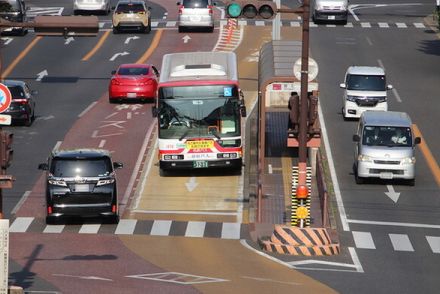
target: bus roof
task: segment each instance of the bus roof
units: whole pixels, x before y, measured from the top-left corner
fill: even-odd
[[[182,53],[177,53],[165,54],[163,57],[159,83],[167,83],[177,81],[191,81],[198,80],[202,81],[213,80],[229,80],[238,81],[238,72],[235,52],[184,52]]]

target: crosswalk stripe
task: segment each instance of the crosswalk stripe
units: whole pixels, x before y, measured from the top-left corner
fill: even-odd
[[[159,23],[160,22],[151,22],[151,26],[154,27],[158,27]]]
[[[399,251],[414,251],[414,249],[409,239],[408,235],[404,234],[389,234],[390,239],[392,243],[394,250]]]
[[[361,27],[366,28],[371,28],[371,24],[369,23],[362,22],[361,25]]]
[[[169,21],[166,23],[166,27],[172,27],[176,26],[176,23],[178,22],[174,21]]]
[[[83,225],[82,225],[79,231],[80,234],[94,234],[98,233],[99,229],[101,225],[102,224],[85,224]]]
[[[387,23],[379,22],[378,24],[380,28],[389,28],[389,24]]]
[[[426,236],[426,238],[430,246],[433,253],[440,253],[440,237],[430,236]]]
[[[300,27],[300,22],[292,21],[291,23],[290,21],[290,26],[295,27]]]
[[[425,25],[422,23],[414,23],[414,26],[417,28],[425,28]]]
[[[241,224],[239,223],[223,223],[222,226],[221,238],[224,239],[240,239],[240,232]]]
[[[185,237],[203,237],[206,225],[206,222],[196,221],[189,221],[186,228]]]
[[[61,233],[64,229],[65,225],[47,225],[43,231],[43,233]]]
[[[399,28],[407,28],[407,25],[404,23],[396,23],[396,26]]]
[[[32,217],[22,217],[15,219],[15,220],[10,226],[9,231],[12,232],[26,232],[32,222],[33,222],[34,218]]]
[[[370,232],[364,232],[354,231],[352,232],[354,240],[357,248],[364,249],[376,249],[375,245]]]
[[[120,220],[117,227],[115,231],[115,234],[133,234],[136,226],[137,220],[133,219],[123,219],[121,220]]]
[[[255,25],[258,26],[265,26],[265,21],[255,21]]]
[[[353,26],[354,28],[353,23],[349,22],[351,23],[347,23],[347,24],[343,26],[349,28],[353,28]]]
[[[153,224],[150,235],[163,236],[168,236],[169,234],[172,222],[171,220],[155,220]]]

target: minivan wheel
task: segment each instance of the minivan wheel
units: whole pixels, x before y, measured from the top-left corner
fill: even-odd
[[[119,32],[118,28],[117,27],[113,27],[113,34],[118,34]]]
[[[356,170],[355,173],[355,180],[356,184],[363,184],[365,183],[365,179],[363,177],[359,177],[358,173],[357,172]]]

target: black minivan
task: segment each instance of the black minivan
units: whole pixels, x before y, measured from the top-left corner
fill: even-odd
[[[13,22],[27,22],[27,11],[24,0],[0,0],[0,17],[8,21]],[[23,36],[28,32],[27,28],[19,27],[12,27],[8,28],[2,29],[2,34],[8,33],[17,34]]]
[[[76,217],[102,218],[113,223],[119,223],[117,188],[115,169],[122,168],[123,164],[119,162],[113,162],[109,151],[101,149],[89,149],[83,148],[81,149],[63,150],[53,151],[48,159],[47,163],[43,163],[39,164],[38,168],[46,171],[46,213],[47,211],[46,223],[52,224],[63,218]]]

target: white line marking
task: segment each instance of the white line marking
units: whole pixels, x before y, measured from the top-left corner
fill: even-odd
[[[320,103],[318,103],[318,107],[319,117],[324,144],[325,148],[328,158],[328,162],[331,175],[332,182],[334,187],[334,191],[337,203],[337,205],[341,219],[342,227],[344,231],[350,231],[349,225],[347,221],[347,217],[342,199],[341,193],[333,160],[331,148],[329,142],[324,119]]]
[[[373,44],[370,38],[367,36],[366,38],[367,42],[371,47]]]
[[[409,239],[408,235],[404,234],[389,234],[390,239],[392,243],[394,250],[399,251],[403,251],[412,252],[415,250],[414,249]]]
[[[239,223],[223,223],[222,226],[221,238],[224,239],[236,239],[234,240],[240,239],[240,234],[241,224]]]
[[[17,212],[26,200],[32,191],[26,191],[20,199],[18,203],[15,206],[11,212],[11,214],[16,214]]]
[[[407,28],[407,25],[404,23],[396,23],[397,28]]]
[[[269,174],[273,174],[272,164],[268,164],[268,172]]]
[[[370,232],[364,232],[354,231],[352,232],[356,247],[356,248],[365,249],[376,249],[375,245]]]
[[[62,233],[65,227],[65,225],[47,225],[43,231],[43,233]]]
[[[198,221],[189,221],[187,224],[186,232],[185,233],[185,237],[203,237],[206,225],[206,222]]]
[[[388,23],[380,22],[378,24],[380,28],[389,28],[389,24]]]
[[[97,104],[96,100],[95,102],[93,102],[84,110],[77,116],[80,117],[81,117],[86,113],[93,107]]]
[[[237,216],[239,212],[219,212],[199,211],[182,211],[178,210],[176,211],[164,210],[158,211],[160,210],[154,211],[156,210],[141,210],[133,209],[132,212],[137,213],[156,214],[184,214],[203,215],[220,215],[233,216]]]
[[[153,222],[153,224],[150,235],[161,236],[168,236],[169,234],[172,222],[171,220],[157,220]]]
[[[85,224],[83,225],[82,225],[79,231],[80,234],[97,234],[101,225],[99,224]]]
[[[145,137],[137,159],[136,164],[134,168],[129,182],[124,194],[122,201],[119,206],[121,211],[123,212],[126,206],[135,183],[142,162],[142,158],[144,155],[148,145],[148,142],[151,136],[153,130],[156,125],[156,119],[155,122],[150,126]],[[142,194],[143,188],[141,188],[141,193],[138,195],[139,199]],[[142,186],[143,186],[146,181],[145,179],[142,183]],[[150,157],[150,163],[152,160],[153,156]],[[149,165],[148,170],[151,169]]]
[[[425,28],[425,25],[422,23],[414,23],[414,26],[417,28]]]
[[[132,117],[132,113],[131,112],[127,112],[127,120],[130,120]]]
[[[55,151],[59,149],[62,143],[62,141],[57,141],[57,142],[52,150],[53,151]]]
[[[392,222],[371,221],[363,220],[359,220],[349,219],[347,220],[349,223],[362,224],[371,225],[392,226],[406,227],[421,228],[440,229],[440,225],[425,224],[415,223]]]
[[[176,21],[170,21],[166,23],[166,27],[172,27],[176,26]]]
[[[433,253],[440,253],[440,237],[432,236],[426,236],[426,238],[430,246]]]
[[[115,234],[117,234],[130,235],[134,233],[135,228],[137,221],[138,220],[132,219],[122,219],[118,224],[117,229],[116,227]]]
[[[255,21],[255,26],[265,26],[265,22],[263,21]]]
[[[384,64],[383,63],[381,59],[378,59],[377,61],[380,67],[381,67],[385,70]]]
[[[353,28],[354,27],[353,23],[349,22],[351,23],[346,23],[348,24],[344,25],[344,27],[349,28]]]
[[[300,22],[292,21],[291,23],[290,21],[290,26],[293,27],[300,27]]]
[[[367,22],[362,22],[361,25],[362,28],[371,28],[371,24]]]
[[[398,102],[402,102],[402,100],[400,96],[395,88],[393,88],[392,91],[395,97]]]
[[[98,144],[99,148],[103,148],[106,142],[106,140],[102,139],[99,144],[99,146]]]
[[[15,219],[15,220],[11,225],[9,229],[10,232],[12,233],[16,232],[19,233],[26,232],[30,225],[34,219],[34,217],[19,217]]]

